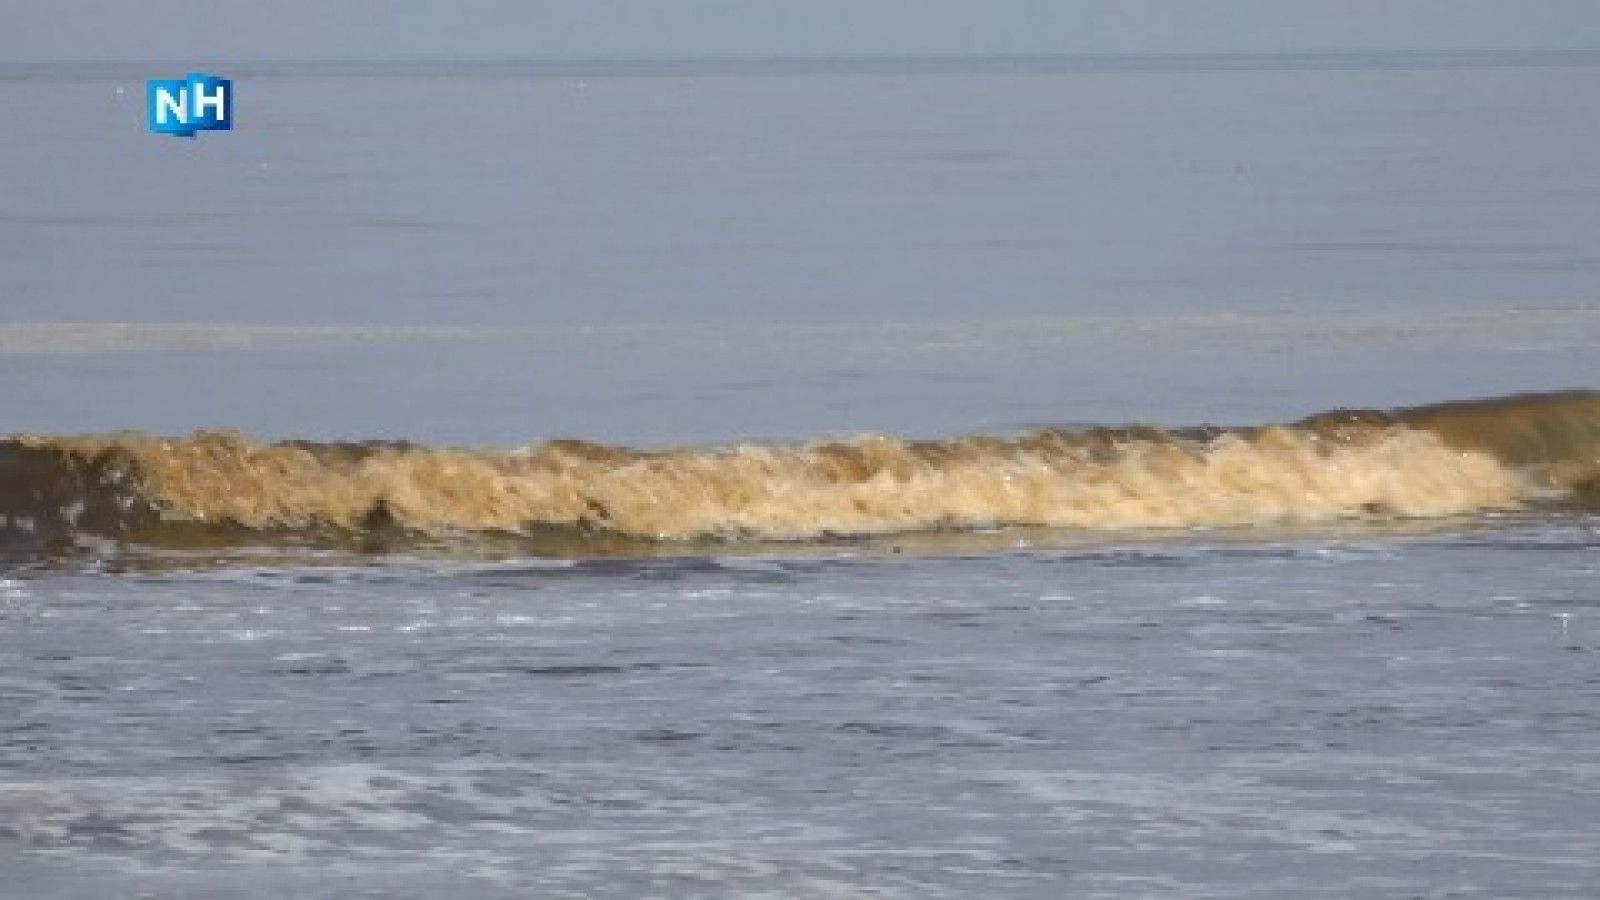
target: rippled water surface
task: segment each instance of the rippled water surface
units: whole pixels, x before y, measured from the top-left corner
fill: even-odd
[[[1600,796],[1596,703],[1600,690],[1600,520],[1579,518],[1380,538],[1198,539],[948,555],[774,556],[460,564],[409,562],[106,574],[16,573],[0,596],[1,855],[20,896],[100,897],[108,883],[131,896],[438,896],[780,895],[785,896],[1591,896],[1600,849],[1593,813]]]

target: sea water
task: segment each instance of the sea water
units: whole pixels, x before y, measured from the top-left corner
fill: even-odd
[[[1598,60],[1569,53],[542,65],[536,63],[213,66],[240,90],[236,131],[181,142],[142,132],[138,66],[0,68],[0,109],[13,127],[0,153],[0,379],[5,398],[0,593],[0,869],[16,897],[440,896],[1592,897],[1600,794],[1595,398],[1583,392],[1422,410],[1306,416],[1600,386],[1600,197]]]

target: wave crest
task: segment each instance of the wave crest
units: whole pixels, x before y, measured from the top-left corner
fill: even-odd
[[[796,539],[996,526],[1043,526],[1092,529],[1241,525],[1328,520],[1361,515],[1438,516],[1510,507],[1551,495],[1595,501],[1600,490],[1600,393],[1573,390],[1391,411],[1332,411],[1291,424],[1249,428],[1039,430],[1013,437],[974,436],[940,441],[911,441],[879,436],[805,444],[646,451],[566,439],[511,452],[436,448],[402,442],[335,443],[261,442],[234,432],[203,431],[178,439],[127,433],[91,436],[23,436],[0,440],[0,530],[31,545],[81,534],[157,544],[206,537],[319,534],[530,535],[557,529],[666,541],[712,538]]]

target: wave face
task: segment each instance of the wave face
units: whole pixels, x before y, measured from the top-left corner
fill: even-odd
[[[782,540],[1005,526],[1111,529],[1315,522],[1366,516],[1440,516],[1514,507],[1555,497],[1586,504],[1600,502],[1600,392],[1570,390],[1388,411],[1337,410],[1285,425],[1251,427],[1042,429],[1011,437],[972,436],[934,442],[874,436],[806,444],[644,451],[565,439],[511,452],[434,448],[402,442],[334,443],[260,442],[233,432],[205,431],[174,439],[127,433],[93,436],[19,436],[0,440],[0,528],[10,545],[36,548],[86,535],[151,544],[288,537],[310,539],[395,534],[445,537],[550,535],[671,541],[748,538]]]

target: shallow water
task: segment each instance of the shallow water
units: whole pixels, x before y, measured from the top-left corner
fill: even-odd
[[[5,582],[0,676],[7,713],[0,741],[8,880],[22,896],[93,897],[111,880],[130,896],[432,895],[447,890],[483,897],[688,895],[883,896],[1588,896],[1600,850],[1592,816],[1600,791],[1595,698],[1600,684],[1599,521],[1592,516],[1472,527],[1410,537],[1159,540],[962,554],[472,563],[387,560],[355,565],[110,574],[25,574]]]

